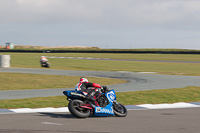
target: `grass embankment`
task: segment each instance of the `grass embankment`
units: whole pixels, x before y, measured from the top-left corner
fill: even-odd
[[[0,72],[0,90],[19,90],[38,89],[44,89],[64,88],[74,88],[75,86],[79,81],[80,77],[76,76],[71,76],[53,75],[46,75],[34,74],[30,74],[8,73]],[[89,81],[101,84],[102,85],[108,85],[125,83],[128,81],[124,80],[107,78],[89,77],[87,77]]]
[[[200,63],[180,63],[158,62],[150,62],[128,61],[116,61],[94,60],[87,60],[67,59],[53,58],[49,58],[49,62],[51,63],[51,69],[75,70],[106,71],[122,71],[145,72],[157,72],[162,74],[191,75],[199,76],[200,74]],[[39,62],[40,56],[44,55],[45,56],[69,57],[87,57],[99,58],[122,59],[126,59],[149,60],[162,60],[185,61],[200,61],[200,55],[182,55],[176,54],[113,54],[91,53],[2,53],[5,54],[10,54],[11,56],[11,66],[13,67],[30,68],[41,68]]]
[[[116,93],[117,95],[117,101],[125,105],[129,105],[148,104],[169,103],[184,102],[193,102],[200,101],[200,87],[186,87],[184,88],[173,89],[153,90],[144,91],[128,92],[120,92]],[[67,106],[68,103],[65,96],[58,96],[56,97],[46,97],[30,98],[26,99],[10,100],[0,100],[0,108],[33,108],[52,107],[62,107]]]

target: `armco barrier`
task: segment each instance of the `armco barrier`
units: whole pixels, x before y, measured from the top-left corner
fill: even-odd
[[[123,50],[0,50],[0,52],[17,52],[34,53],[124,53],[141,54],[200,54],[200,51],[141,51],[125,50],[127,51]]]

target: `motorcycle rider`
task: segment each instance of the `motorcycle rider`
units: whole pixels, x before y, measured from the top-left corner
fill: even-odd
[[[41,56],[40,61],[40,63],[48,62],[48,60],[45,56]]]
[[[44,66],[49,67],[48,59],[44,56],[41,56],[40,61],[42,67],[46,67]]]
[[[85,78],[81,77],[79,83],[75,86],[75,90],[78,91],[82,91],[85,96],[86,96],[85,98],[90,101],[94,103],[96,101],[93,97],[97,94],[103,89],[104,89],[108,88],[106,86],[102,86],[98,84],[89,82],[87,78]],[[94,87],[96,88],[87,89],[90,87]]]

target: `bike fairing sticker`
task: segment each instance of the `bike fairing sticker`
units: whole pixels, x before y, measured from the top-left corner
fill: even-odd
[[[112,102],[115,100],[116,100],[116,95],[114,91],[111,91],[106,94],[109,101]]]
[[[111,107],[108,108],[110,109],[99,107],[95,107],[95,113],[100,114],[98,113],[109,114],[115,114],[113,112],[113,108]]]

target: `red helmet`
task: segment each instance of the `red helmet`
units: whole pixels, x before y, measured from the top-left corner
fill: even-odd
[[[80,83],[87,82],[89,82],[88,79],[84,78],[80,78]]]

